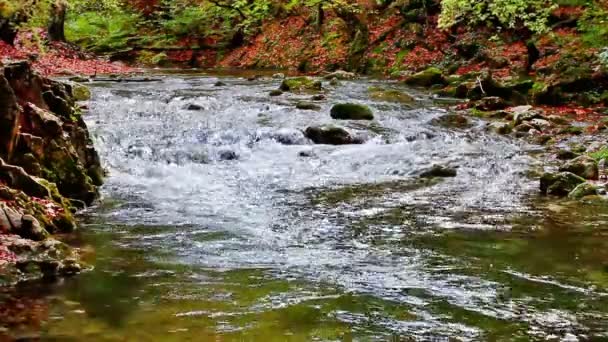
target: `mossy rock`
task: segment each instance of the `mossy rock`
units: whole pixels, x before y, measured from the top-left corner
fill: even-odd
[[[579,185],[573,190],[568,194],[568,198],[576,200],[581,199],[584,197],[589,196],[597,195],[598,193],[598,187],[589,183],[583,183]]]
[[[298,77],[294,78],[284,79],[280,87],[280,90],[288,92],[315,91],[319,91],[322,90],[322,83],[311,78],[307,77]]]
[[[398,90],[392,89],[385,89],[377,87],[370,87],[368,90],[370,98],[379,101],[389,102],[404,103],[408,104],[415,102],[414,97],[404,92]]]
[[[75,101],[86,101],[90,100],[91,96],[91,92],[89,88],[79,83],[71,83],[72,89],[72,95]]]
[[[426,87],[430,87],[434,85],[446,85],[447,83],[440,69],[432,67],[420,72],[415,74],[409,77],[405,80],[405,83],[412,86]]]
[[[367,106],[359,104],[347,103],[342,104],[337,104],[332,107],[331,112],[331,118],[339,120],[373,120],[374,116],[372,110]]]
[[[431,120],[431,124],[442,127],[447,128],[459,128],[461,129],[471,127],[471,123],[465,116],[458,114],[447,114],[440,117]]]
[[[296,108],[302,110],[320,110],[321,108],[322,107],[314,103],[303,101],[296,103]]]
[[[356,139],[344,128],[331,125],[325,125],[321,126],[316,126],[308,127],[305,131],[305,135],[316,144],[337,145],[357,144],[358,143],[362,143]]]
[[[567,162],[559,168],[559,171],[570,172],[586,179],[597,179],[599,172],[598,168],[598,164],[596,160],[589,156],[580,156]]]
[[[540,182],[540,189],[543,194],[559,196],[567,196],[579,185],[586,182],[584,178],[578,176],[570,172],[561,172],[559,173],[546,173],[541,177]]]

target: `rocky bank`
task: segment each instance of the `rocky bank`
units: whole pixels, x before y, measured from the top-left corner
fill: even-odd
[[[41,76],[33,70],[29,62],[11,62],[0,67],[0,286],[27,279],[78,273],[82,268],[78,259],[78,252],[53,237],[76,230],[74,212],[93,203],[99,195],[97,187],[101,185],[104,173],[76,100],[86,100],[89,95],[88,89],[75,83],[63,83]]]

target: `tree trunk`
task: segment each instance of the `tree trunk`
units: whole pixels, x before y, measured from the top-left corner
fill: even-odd
[[[55,41],[64,42],[66,41],[64,28],[66,15],[67,7],[66,3],[62,0],[57,0],[51,7],[51,13],[48,26],[48,37],[49,41],[53,42]]]
[[[17,31],[15,27],[11,24],[10,20],[5,18],[0,18],[0,40],[1,40],[10,45],[14,45],[14,42],[17,35]]]
[[[316,28],[317,32],[321,32],[323,24],[324,24],[325,17],[325,13],[323,8],[323,4],[319,3],[318,5],[316,23]]]

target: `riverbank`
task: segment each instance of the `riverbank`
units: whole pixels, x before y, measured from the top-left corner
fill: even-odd
[[[73,215],[76,211],[92,204],[98,197],[98,187],[103,183],[104,171],[82,116],[82,109],[77,101],[89,99],[90,91],[80,84],[58,82],[42,76],[35,72],[29,62],[10,62],[0,66],[0,199],[0,286],[10,285],[23,280],[79,273],[82,268],[77,251],[58,241],[52,236],[70,233],[76,229],[77,225]]]

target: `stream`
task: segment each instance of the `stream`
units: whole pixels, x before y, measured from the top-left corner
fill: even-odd
[[[487,132],[483,121],[474,119],[471,129],[444,128],[432,121],[448,113],[440,103],[399,84],[369,79],[342,82],[339,87],[328,87],[321,111],[296,110],[295,103],[311,94],[267,95],[281,83],[270,76],[249,82],[245,75],[163,74],[154,82],[95,83],[86,119],[108,173],[101,203],[83,214],[81,231],[70,242],[81,247],[95,270],[53,283],[27,283],[16,288],[16,296],[38,303],[44,313],[39,323],[23,324],[9,331],[11,336],[52,340],[139,341],[586,341],[608,341],[608,207],[595,203],[582,204],[539,197],[534,173],[541,167],[538,147]],[[342,146],[312,145],[300,132],[310,125],[337,123],[365,138],[365,144]],[[332,104],[346,102],[368,104],[377,118],[371,122],[335,121],[328,116]],[[414,105],[371,100],[368,91],[371,85],[410,92],[419,99]],[[417,175],[436,164],[457,168],[457,178],[422,180]],[[213,86],[220,78],[227,86]]]

